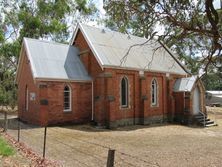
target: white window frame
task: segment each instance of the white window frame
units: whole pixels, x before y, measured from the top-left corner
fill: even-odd
[[[120,97],[121,107],[123,108],[127,108],[129,105],[129,83],[128,78],[124,76],[125,77],[122,77],[120,84]],[[125,96],[126,100],[125,98],[126,104],[123,105],[122,94],[122,81],[124,80],[126,85],[124,86],[126,87],[125,90]]]
[[[72,91],[70,86],[69,85],[65,85],[63,91],[63,111],[66,112],[70,112],[72,109]],[[67,92],[69,92],[69,108],[67,109],[65,109],[65,103],[64,105],[65,102],[65,88],[68,87],[69,89],[69,91],[66,91]]]
[[[151,84],[151,102],[152,106],[156,106],[158,102],[158,96],[157,98],[158,88],[158,84],[156,79],[154,79],[156,78],[152,79]]]

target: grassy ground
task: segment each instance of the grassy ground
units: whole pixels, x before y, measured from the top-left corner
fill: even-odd
[[[212,119],[216,119],[218,126],[208,128],[204,128],[195,126],[184,126],[171,124],[151,126],[142,126],[142,125],[126,127],[122,127],[115,130],[99,129],[87,125],[75,126],[53,127],[48,128],[47,132],[46,151],[46,157],[49,158],[59,160],[62,165],[66,167],[79,166],[77,167],[86,166],[90,167],[99,166],[104,167],[106,164],[108,149],[111,148],[116,150],[115,155],[115,166],[123,167],[134,166],[143,167],[150,166],[173,167],[185,167],[190,166],[195,167],[204,166],[208,167],[209,166],[220,167],[222,163],[222,108],[207,108]],[[24,125],[21,131],[21,141],[24,142],[35,150],[42,156],[44,128],[32,127]],[[9,133],[16,138],[17,134],[16,129],[9,129]]]
[[[30,166],[31,162],[24,157],[18,152],[13,148],[12,147],[12,146],[7,143],[5,139],[1,136],[0,137],[0,166],[3,167],[25,167]]]
[[[13,148],[7,144],[7,143],[1,136],[0,138],[0,155],[5,156],[9,156],[14,154],[15,152]]]

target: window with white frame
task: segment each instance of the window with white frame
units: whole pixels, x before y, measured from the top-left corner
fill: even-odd
[[[153,106],[157,105],[157,83],[156,79],[153,79],[151,85],[151,92],[152,90],[151,94],[151,98],[152,104]]]
[[[25,111],[28,111],[28,109],[29,103],[28,105],[29,101],[29,95],[28,86],[26,84],[25,93]]]
[[[64,112],[69,111],[71,111],[71,91],[70,87],[66,85],[64,88]]]
[[[121,107],[128,107],[128,87],[129,87],[128,83],[128,79],[125,77],[124,76],[121,80]]]

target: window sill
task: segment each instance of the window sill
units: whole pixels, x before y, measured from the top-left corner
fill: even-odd
[[[151,104],[151,107],[158,107],[158,105],[156,104]]]
[[[130,109],[130,106],[120,106],[121,111],[122,110],[126,110]]]
[[[63,113],[71,113],[73,111],[71,110],[63,110]]]

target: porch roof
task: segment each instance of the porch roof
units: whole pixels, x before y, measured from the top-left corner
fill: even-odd
[[[177,79],[174,85],[174,87],[173,91],[176,92],[191,92],[194,85],[198,77],[196,76],[190,76],[192,77],[182,78]]]

